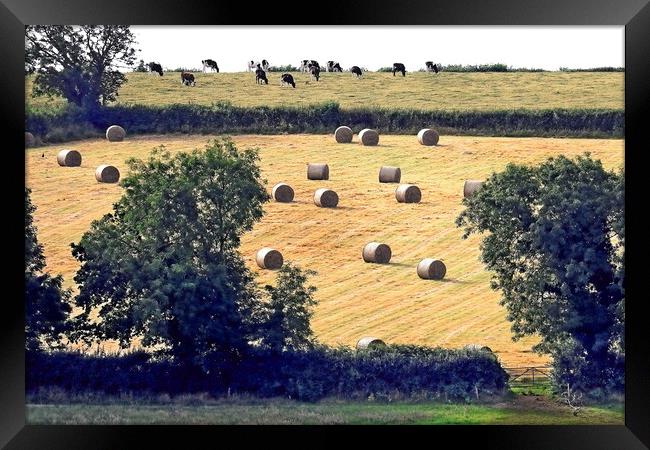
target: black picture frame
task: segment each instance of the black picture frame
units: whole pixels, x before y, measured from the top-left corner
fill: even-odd
[[[650,356],[644,304],[646,292],[640,284],[640,266],[629,261],[641,261],[643,232],[648,230],[638,217],[647,202],[641,189],[633,188],[642,178],[643,164],[628,163],[641,157],[648,143],[642,133],[650,96],[650,4],[645,0],[539,0],[535,1],[497,0],[464,0],[452,2],[415,0],[346,3],[335,0],[325,3],[283,5],[277,1],[255,6],[245,2],[200,2],[196,0],[160,0],[154,1],[120,0],[97,3],[86,0],[0,0],[0,44],[3,64],[1,109],[3,120],[4,204],[7,209],[5,252],[14,261],[25,257],[19,236],[23,235],[21,193],[24,181],[25,160],[18,150],[24,147],[24,24],[82,24],[87,23],[149,25],[187,24],[206,25],[305,24],[360,25],[625,25],[625,143],[626,189],[626,292],[626,385],[624,426],[467,426],[401,427],[355,427],[367,442],[390,437],[405,443],[424,433],[434,446],[447,437],[457,447],[473,442],[483,448],[640,449],[650,447]],[[192,448],[204,438],[214,446],[225,445],[224,432],[240,442],[251,439],[250,428],[241,427],[39,426],[25,425],[24,360],[24,311],[18,264],[6,264],[5,281],[11,288],[4,291],[3,312],[0,316],[1,344],[0,349],[0,444],[12,448],[122,448],[136,446],[170,447],[179,441],[186,448]],[[341,427],[295,427],[289,430],[296,442],[308,446],[316,433],[327,444],[326,434]],[[287,428],[261,427],[268,442]],[[308,443],[298,436],[306,431],[310,433]]]

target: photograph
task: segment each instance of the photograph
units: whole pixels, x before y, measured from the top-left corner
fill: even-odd
[[[619,26],[221,26],[25,25],[25,392],[27,425],[449,425],[625,425],[625,27]],[[373,43],[362,49],[348,44],[357,41]]]

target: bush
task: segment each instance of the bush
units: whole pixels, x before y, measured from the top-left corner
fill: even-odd
[[[229,384],[217,375],[223,368],[217,359],[207,373],[171,363],[166,360],[152,360],[147,353],[135,352],[121,356],[85,355],[79,352],[27,353],[26,387],[28,392],[57,388],[74,395],[90,391],[99,391],[110,395],[132,392],[144,395],[166,393],[172,396],[201,392],[221,395],[226,392],[252,394],[259,397],[281,396],[304,401],[313,401],[332,396],[351,399],[390,398],[446,399],[468,401],[475,397],[477,391],[482,395],[500,394],[506,386],[508,376],[493,354],[477,350],[454,350],[416,346],[391,345],[385,348],[357,351],[347,348],[332,348],[323,346],[307,351],[276,352],[257,350],[252,351],[235,367],[230,367],[234,376]]]
[[[330,102],[302,107],[264,107],[248,108],[235,106],[224,101],[210,106],[178,104],[166,106],[153,106],[131,105],[103,107],[88,114],[80,108],[70,107],[54,111],[29,110],[26,116],[26,128],[49,142],[59,142],[103,134],[106,128],[113,124],[121,124],[130,135],[140,134],[187,133],[195,134],[230,133],[280,134],[285,133],[330,133],[343,122],[354,129],[374,128],[385,134],[415,134],[426,124],[439,130],[440,134],[459,135],[572,137],[622,138],[624,129],[624,110],[554,110],[448,111],[398,110],[375,108],[340,109],[338,103]]]
[[[610,67],[601,67],[582,69],[572,69],[564,67],[560,67],[559,71],[566,72],[623,72],[625,71],[624,67],[614,67],[608,66]]]

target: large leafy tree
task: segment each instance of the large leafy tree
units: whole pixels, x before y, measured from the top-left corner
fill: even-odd
[[[316,273],[310,270],[303,271],[290,263],[285,263],[279,271],[275,286],[265,285],[267,299],[264,310],[265,314],[262,337],[264,345],[276,352],[307,350],[314,347],[315,339],[310,326],[310,320],[313,314],[313,307],[316,303],[313,294],[317,288],[306,285],[307,277]]]
[[[553,355],[556,375],[560,381],[577,383],[587,389],[598,387],[621,387],[624,352],[624,174],[605,171],[599,161],[593,161],[588,154],[571,160],[563,156],[552,158],[536,167],[509,164],[503,172],[492,175],[475,195],[463,201],[466,207],[457,220],[457,226],[465,226],[465,237],[472,233],[486,233],[481,246],[482,258],[488,269],[494,272],[492,287],[503,292],[501,304],[506,307],[516,339],[529,335],[538,335],[542,339],[535,349]]]
[[[35,73],[33,93],[35,96],[44,95],[59,95],[65,97],[70,103],[89,108],[115,100],[120,87],[127,79],[117,68],[133,65],[135,61],[135,37],[127,25],[88,25],[80,26],[58,25],[30,25],[26,27],[25,51],[25,73]]]
[[[253,279],[238,252],[240,238],[263,214],[263,203],[269,200],[258,166],[258,153],[255,149],[238,150],[231,140],[209,142],[205,150],[171,155],[162,147],[155,150],[148,161],[128,160],[130,174],[122,182],[125,192],[110,214],[95,222],[77,245],[73,245],[73,254],[82,264],[74,280],[80,285],[76,302],[84,311],[76,320],[75,340],[117,339],[124,348],[139,336],[144,346],[161,348],[183,361],[202,362],[208,354],[238,353],[246,346],[253,328],[250,317],[262,317],[263,313],[251,290]],[[90,320],[93,310],[98,311],[99,320]]]
[[[32,351],[47,346],[53,347],[60,344],[62,335],[67,329],[66,320],[71,310],[70,304],[68,302],[70,296],[69,291],[62,289],[62,276],[53,277],[44,271],[45,263],[42,246],[38,242],[36,228],[33,223],[33,214],[36,209],[31,202],[31,191],[26,187],[25,192],[25,285],[26,349]]]

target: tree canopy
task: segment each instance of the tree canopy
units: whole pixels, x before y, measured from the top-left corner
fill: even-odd
[[[493,174],[473,196],[464,200],[466,208],[457,219],[457,225],[465,227],[465,237],[472,233],[486,233],[481,246],[481,256],[488,269],[494,272],[492,287],[503,292],[501,303],[507,308],[515,339],[530,335],[541,336],[541,341],[534,349],[552,354],[557,372],[575,373],[579,365],[583,369],[582,380],[592,386],[622,383],[622,361],[624,357],[624,174],[605,171],[599,161],[593,161],[588,154],[571,160],[563,156],[552,158],[536,167],[509,164],[503,172]]]
[[[263,204],[270,199],[260,173],[257,149],[238,150],[231,140],[209,142],[204,150],[172,155],[162,147],[155,149],[148,161],[128,160],[129,175],[121,181],[125,195],[113,206],[113,212],[94,222],[78,244],[73,244],[73,254],[82,265],[74,278],[80,287],[75,303],[85,311],[76,318],[74,338],[89,342],[99,339],[116,339],[125,348],[138,336],[145,347],[161,348],[179,359],[200,362],[209,354],[238,354],[253,341],[268,346],[263,335],[272,331],[268,326],[272,316],[282,336],[289,336],[291,346],[303,345],[311,332],[301,320],[310,316],[299,308],[298,329],[294,334],[287,330],[287,317],[278,322],[272,312],[279,309],[257,287],[238,250],[241,235],[263,216]],[[303,287],[307,274],[289,265],[279,276],[278,286],[269,290],[274,294],[280,293],[288,299],[301,298],[309,308],[313,289]],[[98,321],[90,320],[93,310],[98,311]]]
[[[69,302],[70,293],[62,288],[62,276],[53,277],[44,271],[45,265],[45,259],[42,246],[38,242],[36,228],[33,223],[33,214],[36,209],[31,202],[31,191],[26,187],[25,192],[25,299],[26,324],[25,328],[26,336],[26,350],[37,350],[44,345],[51,346],[56,346],[60,343],[62,335],[67,329],[67,318],[71,310]]]
[[[25,73],[36,73],[34,81],[33,95],[59,95],[65,97],[69,102],[82,107],[92,107],[116,100],[120,86],[126,82],[126,76],[118,70],[122,66],[131,66],[135,61],[135,37],[127,25],[86,25],[80,26],[58,25],[27,25],[26,29],[25,50]]]

